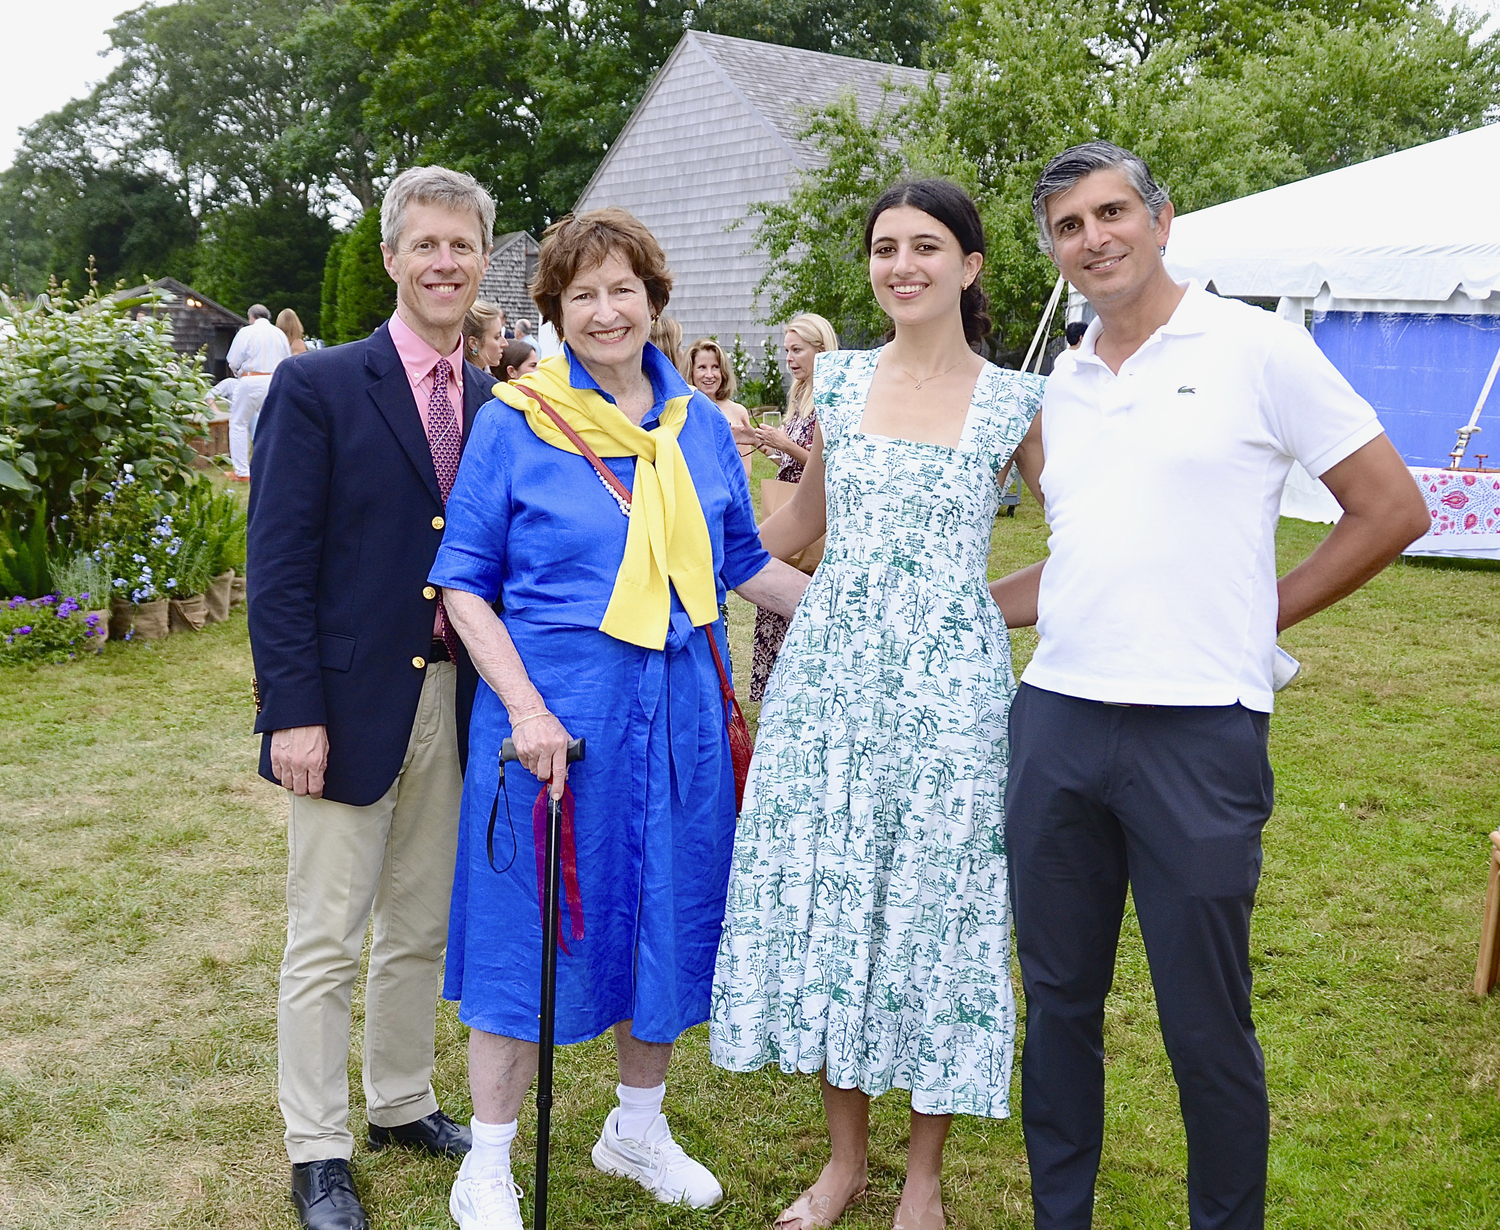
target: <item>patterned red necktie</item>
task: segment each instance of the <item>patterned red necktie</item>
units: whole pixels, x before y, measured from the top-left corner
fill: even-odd
[[[447,359],[440,359],[433,370],[433,382],[429,402],[426,431],[441,496],[445,507],[456,477],[461,454],[461,432],[449,394],[449,384],[452,368]],[[452,662],[458,663],[458,638],[450,626],[443,603],[439,598],[438,611],[440,634]]]

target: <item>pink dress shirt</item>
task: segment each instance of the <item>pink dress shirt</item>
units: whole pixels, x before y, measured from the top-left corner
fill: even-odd
[[[450,366],[449,397],[459,429],[463,430],[463,337],[451,355],[441,355],[402,320],[398,310],[389,320],[389,332],[406,373],[425,433],[428,426],[429,404],[433,389],[433,371],[439,360],[446,357]]]
[[[442,356],[403,321],[398,313],[393,313],[389,323],[389,332],[408,379],[425,434],[428,428],[429,404],[433,389],[434,370],[440,359],[447,358],[450,368],[448,394],[460,432],[463,427],[463,342],[461,336],[456,350],[450,355]],[[441,637],[441,617],[434,613],[434,638]]]

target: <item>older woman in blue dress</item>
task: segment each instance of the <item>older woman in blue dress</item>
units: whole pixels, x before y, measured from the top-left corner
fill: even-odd
[[[566,349],[514,384],[496,386],[497,399],[480,412],[449,502],[445,538],[431,575],[483,678],[472,721],[445,990],[469,1027],[474,1146],[454,1185],[449,1209],[464,1230],[521,1230],[508,1156],[518,1114],[536,1070],[542,943],[531,807],[543,782],[557,798],[568,784],[576,799],[575,854],[563,848],[567,906],[558,971],[556,1041],[581,1042],[613,1028],[618,1056],[619,1098],[592,1153],[597,1168],[635,1180],[662,1200],[707,1207],[723,1195],[715,1178],[675,1143],[661,1110],[674,1040],[707,1017],[734,833],[735,791],[725,712],[709,637],[729,659],[720,610],[727,588],[783,614],[793,611],[807,579],[761,548],[742,466],[727,421],[646,339],[672,285],[661,249],[645,227],[623,210],[607,209],[566,218],[547,231],[532,292]],[[509,820],[502,795],[492,841],[486,840],[497,793],[497,753],[511,735],[522,765],[505,782],[524,822]],[[535,399],[548,403],[632,495],[625,500]],[[587,738],[588,758],[568,771],[566,744]]]

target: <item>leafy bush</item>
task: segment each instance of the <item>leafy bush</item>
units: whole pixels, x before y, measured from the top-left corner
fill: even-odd
[[[203,534],[190,527],[179,531],[176,517],[167,510],[166,496],[149,488],[127,469],[110,485],[91,522],[88,537],[94,544],[94,558],[111,569],[111,594],[138,604],[165,597],[184,597],[203,592],[209,579],[207,546]]]
[[[90,551],[78,551],[62,562],[52,565],[53,589],[62,594],[77,596],[81,604],[91,604],[97,609],[107,606],[112,586],[112,580],[107,562],[95,558]],[[0,581],[0,593],[4,588]]]
[[[326,273],[323,296],[324,308],[320,318],[325,342],[332,344],[344,343],[365,338],[394,312],[396,287],[385,270],[380,245],[380,209],[373,208],[343,237],[337,248],[338,266],[336,290],[331,296]],[[330,296],[333,316],[328,315]]]
[[[0,664],[7,665],[24,662],[63,662],[86,650],[101,645],[107,634],[98,615],[87,614],[87,604],[94,596],[64,597],[50,594],[30,600],[17,596],[0,606]]]
[[[764,341],[760,375],[742,381],[740,401],[750,409],[762,406],[784,406],[786,398],[784,380],[779,364],[779,351],[776,337],[768,336]],[[737,337],[734,362],[738,364],[743,359],[748,371],[749,361]]]
[[[0,511],[14,512],[40,501],[51,510],[69,509],[73,525],[86,519],[123,465],[131,465],[136,481],[156,490],[181,490],[194,476],[189,415],[201,412],[209,383],[195,360],[172,351],[168,321],[145,317],[136,321],[93,288],[77,302],[42,296],[26,307],[0,295],[0,309],[9,315],[10,335],[0,341],[0,436],[9,440],[0,456],[10,467],[0,474]],[[13,485],[19,475],[25,487]]]
[[[208,479],[201,479],[192,486],[174,511],[175,524],[202,538],[205,550],[205,563],[210,579],[230,569],[242,574],[245,568],[247,517],[244,507],[234,495],[217,489]]]
[[[45,513],[40,507],[9,512],[0,511],[0,593],[15,594],[27,598],[37,598],[52,591],[53,581]]]

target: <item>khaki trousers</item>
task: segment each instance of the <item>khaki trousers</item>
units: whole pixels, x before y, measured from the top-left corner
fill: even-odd
[[[438,1109],[430,1081],[434,1064],[435,1014],[442,976],[456,851],[461,794],[455,711],[456,669],[450,662],[429,664],[403,767],[383,799],[362,807],[292,795],[288,839],[288,937],[281,973],[278,1012],[278,1084],[288,1154],[293,1163],[352,1157],[347,1069],[351,1022],[351,1000],[365,933],[373,912],[373,933],[366,989],[363,1078],[368,1120],[378,1126],[395,1127],[426,1116]]]

